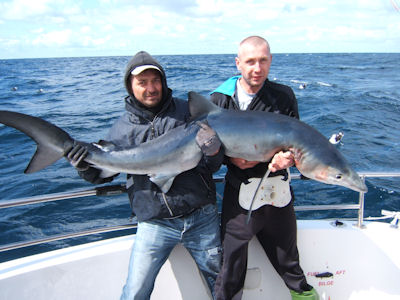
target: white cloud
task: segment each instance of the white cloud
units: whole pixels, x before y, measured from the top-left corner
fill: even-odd
[[[81,26],[80,32],[85,33],[90,33],[91,32],[91,28],[88,26],[83,26],[82,28]]]
[[[50,0],[34,0],[36,1],[28,0],[14,0],[10,2],[0,3],[0,14],[4,19],[13,20],[22,20],[28,17],[33,16],[46,14],[50,10],[49,5]]]
[[[106,44],[110,39],[110,37],[109,36],[104,38],[99,38],[95,39],[88,36],[87,36],[83,38],[81,44],[85,47],[97,47]]]
[[[308,27],[306,31],[306,40],[310,42],[318,41],[323,36],[324,32],[324,31],[319,28],[312,27]]]
[[[151,24],[139,24],[131,27],[130,31],[129,29],[129,35],[127,36],[145,35],[149,35],[147,34],[153,33],[154,28],[153,27]]]
[[[176,31],[181,33],[185,32],[185,26],[182,24],[177,24],[175,27]]]
[[[208,38],[208,34],[207,33],[203,33],[201,34],[200,34],[199,38],[198,36],[199,40],[205,41],[203,40],[206,40]]]
[[[31,30],[31,32],[35,34],[39,34],[43,32],[44,32],[44,28],[40,27],[42,28],[39,28]]]
[[[37,54],[55,48],[58,55],[64,48],[82,54],[91,47],[96,51],[130,53],[137,48],[145,48],[154,54],[201,53],[235,53],[238,42],[245,37],[252,34],[262,35],[269,39],[274,50],[299,52],[323,49],[343,51],[369,50],[368,44],[373,42],[379,45],[381,40],[389,40],[391,47],[385,46],[385,51],[400,51],[400,13],[394,10],[389,1],[363,0],[346,1],[342,0],[327,1],[311,0],[228,0],[134,0],[101,0],[97,1],[65,0],[0,0],[0,17],[2,46],[7,40],[9,45],[18,44],[20,50],[28,43]],[[5,52],[0,49],[0,56]]]
[[[217,0],[196,0],[196,4],[192,6],[187,8],[184,12],[190,14],[188,15],[192,17],[211,18],[221,16],[223,13],[223,8],[224,4],[223,1]]]
[[[40,34],[37,38],[32,41],[32,44],[36,46],[44,45],[49,47],[54,46],[64,46],[69,44],[71,40],[72,31],[70,29],[66,29],[66,30],[57,31],[53,31],[45,33]]]
[[[2,45],[2,47],[12,47],[17,45],[21,43],[20,42],[19,40],[11,39],[1,39],[0,37],[0,45]]]

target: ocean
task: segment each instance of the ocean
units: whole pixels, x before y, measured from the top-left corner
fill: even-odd
[[[301,119],[318,130],[328,138],[334,133],[343,132],[344,136],[338,147],[341,152],[357,171],[380,172],[400,172],[400,124],[400,54],[336,54],[274,54],[269,79],[290,86],[294,91],[298,101]],[[0,110],[9,110],[37,116],[53,123],[67,131],[74,139],[92,142],[103,139],[113,123],[124,110],[125,91],[123,81],[124,68],[131,57],[112,57],[57,58],[0,60]],[[0,245],[100,227],[125,224],[130,222],[130,209],[127,195],[110,197],[92,197],[64,200],[12,208],[0,209]],[[5,200],[32,197],[38,195],[95,188],[92,184],[82,180],[66,160],[61,160],[39,172],[27,175],[23,173],[36,147],[32,140],[15,129],[0,125],[0,203]],[[206,96],[227,78],[237,73],[233,54],[221,55],[173,55],[156,57],[165,68],[169,87],[173,89],[173,96],[187,99],[188,91],[194,91]],[[309,180],[293,180],[293,186],[296,197],[295,205],[358,203],[358,193],[341,187],[327,185]],[[365,216],[380,216],[382,209],[400,211],[400,178],[368,178],[367,183],[369,191],[365,196]],[[0,253],[0,262],[18,257],[98,239],[105,235],[72,239]],[[298,212],[298,218],[316,219],[321,218],[356,217],[356,211],[318,211],[314,212]],[[124,183],[125,179],[123,173],[113,183]],[[223,176],[223,167],[216,175]],[[222,194],[222,186],[218,185],[218,192]]]

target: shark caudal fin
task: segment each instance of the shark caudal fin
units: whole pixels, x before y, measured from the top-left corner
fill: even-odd
[[[33,139],[37,145],[37,149],[30,162],[24,172],[27,173],[32,173],[40,170],[52,164],[64,156],[65,150],[71,147],[74,141],[64,130],[42,119],[20,113],[9,111],[0,111],[0,123],[14,128],[24,133]]]
[[[223,109],[219,107],[203,96],[195,92],[192,91],[188,93],[188,99],[189,109],[191,116],[192,119],[197,119],[212,112],[218,112],[222,110]]]

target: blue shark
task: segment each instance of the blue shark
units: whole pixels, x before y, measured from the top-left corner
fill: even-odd
[[[168,192],[176,176],[185,171],[196,167],[202,156],[202,152],[195,139],[197,133],[199,129],[198,122],[207,122],[215,130],[221,141],[226,155],[232,157],[239,157],[252,161],[268,162],[278,151],[292,151],[295,158],[295,165],[299,172],[308,178],[329,184],[339,185],[361,192],[366,192],[368,188],[337,149],[320,133],[315,129],[301,121],[283,115],[266,112],[254,111],[242,111],[226,110],[215,105],[206,98],[194,92],[188,92],[188,102],[192,120],[186,124],[179,126],[152,140],[135,147],[120,147],[109,142],[91,143],[74,140],[67,132],[53,124],[40,118],[12,111],[0,111],[0,123],[14,128],[24,133],[33,139],[37,145],[36,151],[24,172],[31,173],[41,170],[62,158],[71,147],[78,143],[84,146],[88,151],[85,161],[93,166],[110,173],[145,174],[164,192]]]

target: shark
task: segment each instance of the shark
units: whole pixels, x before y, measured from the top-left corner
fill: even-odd
[[[90,165],[110,173],[121,173],[147,175],[165,194],[169,190],[175,177],[182,172],[196,167],[202,157],[202,152],[196,141],[196,137],[199,127],[198,122],[206,122],[214,129],[221,141],[226,156],[243,158],[250,161],[268,162],[278,151],[291,151],[294,155],[296,167],[303,176],[325,183],[342,186],[360,192],[367,192],[367,188],[364,182],[339,151],[318,131],[300,120],[276,113],[257,111],[241,111],[229,110],[218,107],[206,98],[195,92],[188,92],[188,104],[192,119],[187,123],[177,127],[158,137],[134,147],[122,147],[106,141],[94,142],[84,142],[73,139],[67,132],[55,125],[43,119],[22,113],[4,110],[0,111],[0,123],[19,130],[34,140],[37,146],[36,150],[24,172],[28,174],[39,171],[61,159],[74,144],[80,144],[88,150],[88,154],[85,159]]]

